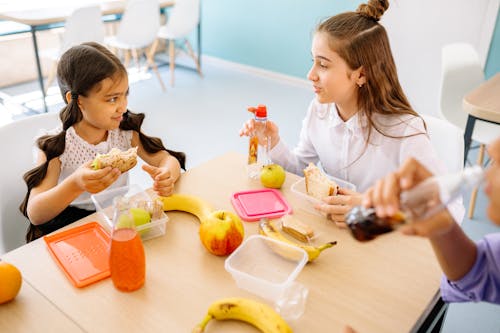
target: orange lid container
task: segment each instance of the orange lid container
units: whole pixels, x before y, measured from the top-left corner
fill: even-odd
[[[98,222],[91,222],[86,224],[44,237],[46,243],[49,251],[56,262],[73,284],[77,287],[83,287],[110,276],[109,261],[109,256],[110,236]]]

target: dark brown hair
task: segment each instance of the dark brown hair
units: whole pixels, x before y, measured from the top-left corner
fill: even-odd
[[[367,145],[373,128],[384,136],[395,138],[403,138],[389,135],[382,130],[374,121],[372,115],[376,113],[388,115],[407,114],[420,117],[412,108],[400,85],[386,30],[378,22],[389,6],[389,2],[385,0],[369,0],[367,4],[361,4],[355,12],[346,12],[330,17],[318,25],[316,32],[325,33],[329,36],[329,47],[343,59],[352,70],[362,67],[366,78],[366,83],[359,88],[357,104],[361,112],[365,114],[369,124],[367,139]],[[424,133],[416,133],[408,136],[418,135]]]
[[[97,43],[89,42],[71,48],[62,55],[58,63],[57,74],[58,82],[63,99],[66,104],[59,113],[62,124],[62,130],[59,134],[42,136],[37,141],[37,145],[46,154],[46,161],[25,173],[24,178],[28,188],[27,193],[20,207],[21,212],[27,217],[27,204],[31,190],[40,184],[46,175],[49,163],[52,159],[60,156],[65,151],[65,137],[67,129],[82,120],[82,114],[75,97],[68,101],[66,97],[67,91],[74,95],[85,96],[105,78],[118,78],[127,75],[127,71],[119,59],[103,46]],[[185,153],[172,151],[165,148],[160,138],[150,137],[141,132],[141,127],[145,116],[142,112],[138,114],[127,111],[124,115],[119,127],[123,130],[133,130],[137,132],[143,148],[149,153],[155,153],[162,150],[166,151],[177,159],[184,170],[185,168]]]

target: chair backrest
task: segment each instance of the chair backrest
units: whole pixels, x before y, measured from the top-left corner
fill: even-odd
[[[188,35],[197,25],[199,21],[200,15],[200,0],[176,0],[174,6],[170,12],[167,21],[166,26],[170,34],[176,38],[184,37]]]
[[[462,106],[463,97],[469,92],[480,85],[484,80],[484,74],[478,54],[471,44],[464,43],[456,43],[447,45],[442,48],[442,68],[440,90],[440,112],[443,117],[455,125],[464,130],[467,118],[467,115]]]
[[[127,44],[131,48],[135,48],[137,49],[146,47],[152,44],[156,38],[156,35],[160,26],[160,9],[158,0],[129,0],[121,20],[116,37],[117,41],[123,44]]]
[[[422,117],[426,123],[430,139],[431,142],[437,154],[444,162],[447,168],[448,172],[458,172],[463,169],[464,151],[464,142],[463,133],[461,129],[446,120],[431,116],[426,115],[422,115]]]
[[[66,21],[60,53],[61,54],[71,47],[82,43],[92,41],[102,43],[104,40],[104,25],[102,21],[102,15],[100,6],[96,5],[94,6],[82,7],[75,10],[72,14]]]
[[[57,113],[48,113],[41,115],[37,115],[15,121],[0,127],[0,140],[3,144],[0,147],[0,156],[6,159],[0,177],[0,255],[24,244],[26,232],[29,222],[21,213],[19,209],[20,204],[26,194],[27,188],[23,179],[23,174],[34,166],[34,139],[42,128],[49,130],[57,127],[60,122]]]

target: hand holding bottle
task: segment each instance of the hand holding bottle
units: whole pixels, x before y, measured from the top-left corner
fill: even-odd
[[[432,173],[416,160],[412,158],[405,162],[399,170],[378,181],[374,186],[366,191],[363,200],[363,206],[368,207],[374,207],[377,217],[384,218],[390,217],[403,210],[409,214],[410,222],[400,228],[403,233],[422,236],[431,238],[448,232],[456,224],[453,218],[444,206],[457,195],[462,184],[468,185],[463,176],[456,175],[440,177],[433,177]],[[481,175],[473,169],[473,181],[478,181]]]
[[[245,136],[252,136],[258,131],[262,131],[263,141],[258,143],[263,146],[267,145],[267,137],[270,141],[270,145],[269,148],[271,149],[278,143],[280,139],[278,126],[273,122],[268,119],[265,125],[265,128],[258,128],[263,125],[257,122],[252,118],[245,122],[239,132],[240,137]]]

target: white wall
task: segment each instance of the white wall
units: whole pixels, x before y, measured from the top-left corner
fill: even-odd
[[[401,83],[413,107],[420,113],[438,116],[439,98],[439,84],[441,68],[441,47],[446,44],[454,42],[469,42],[477,49],[484,65],[488,54],[488,50],[498,11],[500,0],[391,0],[390,8],[384,15],[381,23],[387,28]]]

